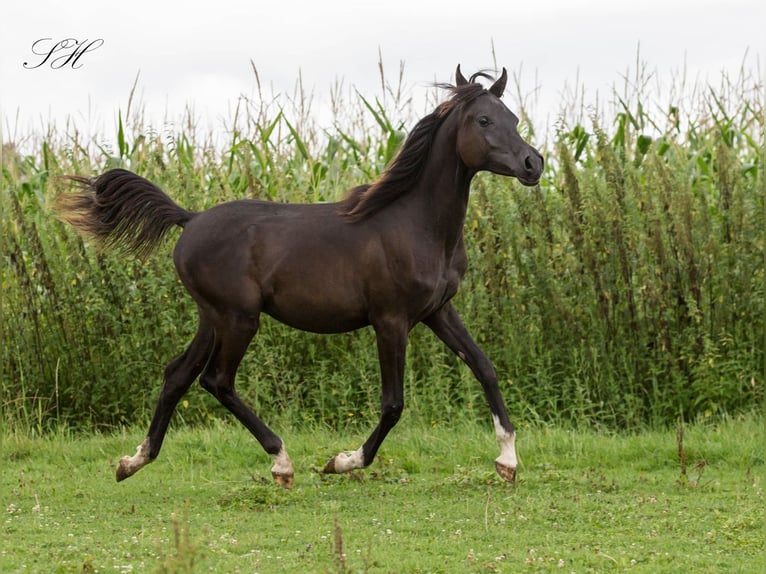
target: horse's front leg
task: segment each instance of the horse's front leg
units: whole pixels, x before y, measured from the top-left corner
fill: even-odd
[[[406,323],[397,321],[373,323],[376,335],[382,382],[381,413],[379,422],[367,441],[356,451],[339,453],[330,459],[323,469],[323,473],[341,473],[369,466],[373,461],[378,450],[389,431],[397,424],[403,410],[403,380],[407,339],[409,327]]]
[[[515,447],[515,430],[509,419],[504,402],[499,390],[497,375],[492,364],[470,335],[451,302],[448,302],[438,311],[423,321],[450,349],[468,365],[481,384],[489,404],[494,423],[496,435],[501,452],[495,461],[496,470],[505,481],[514,482],[516,477],[517,459]]]

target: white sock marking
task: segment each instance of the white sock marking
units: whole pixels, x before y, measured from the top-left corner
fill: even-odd
[[[131,464],[140,467],[148,463],[149,461],[149,439],[147,438],[137,447],[135,455],[129,458]]]
[[[498,417],[493,414],[493,418],[497,440],[501,450],[500,456],[495,459],[497,462],[512,469],[516,469],[517,465],[517,460],[515,448],[515,433],[510,433],[501,425]]]
[[[291,460],[286,451],[286,450],[283,444],[280,450],[276,455],[271,455],[274,462],[271,472],[276,475],[283,476],[292,476],[294,473],[294,469]]]
[[[335,473],[342,473],[357,469],[364,467],[363,460],[363,450],[361,447],[357,450],[352,452],[344,452],[337,454],[334,461]]]
[[[137,448],[135,455],[131,456],[125,456],[120,460],[119,465],[120,472],[117,474],[124,474],[123,478],[130,476],[136,472],[141,468],[154,460],[149,457],[150,446],[148,436]]]

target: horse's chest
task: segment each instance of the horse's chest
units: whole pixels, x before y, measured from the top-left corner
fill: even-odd
[[[445,265],[424,275],[416,291],[420,294],[412,299],[419,300],[422,306],[422,310],[423,314],[427,315],[437,310],[454,297],[457,292],[464,272],[463,268]]]
[[[439,299],[441,300],[442,304],[449,300],[456,294],[462,278],[462,274],[457,270],[449,267],[442,276],[437,289],[435,290],[437,295],[440,295]]]

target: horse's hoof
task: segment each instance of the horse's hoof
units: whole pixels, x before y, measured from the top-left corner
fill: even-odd
[[[321,472],[324,474],[337,474],[337,472],[335,464],[336,460],[336,456],[333,456],[325,465]]]
[[[294,474],[285,474],[274,472],[272,473],[273,478],[278,485],[288,490],[292,488],[294,484]]]
[[[516,469],[496,461],[495,465],[497,473],[506,481],[510,483],[515,483],[516,475]]]
[[[131,456],[125,456],[119,461],[116,473],[116,477],[117,483],[133,475],[137,469],[133,469],[130,464],[131,460]]]

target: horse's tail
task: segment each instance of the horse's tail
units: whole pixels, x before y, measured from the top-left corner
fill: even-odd
[[[81,188],[82,192],[58,195],[54,204],[54,211],[59,219],[68,223],[106,248],[114,248],[143,257],[147,255],[159,244],[166,233],[175,225],[182,227],[194,217],[195,212],[188,211],[179,206],[157,186],[144,178],[124,169],[112,169],[95,178],[72,176],[67,177]]]

